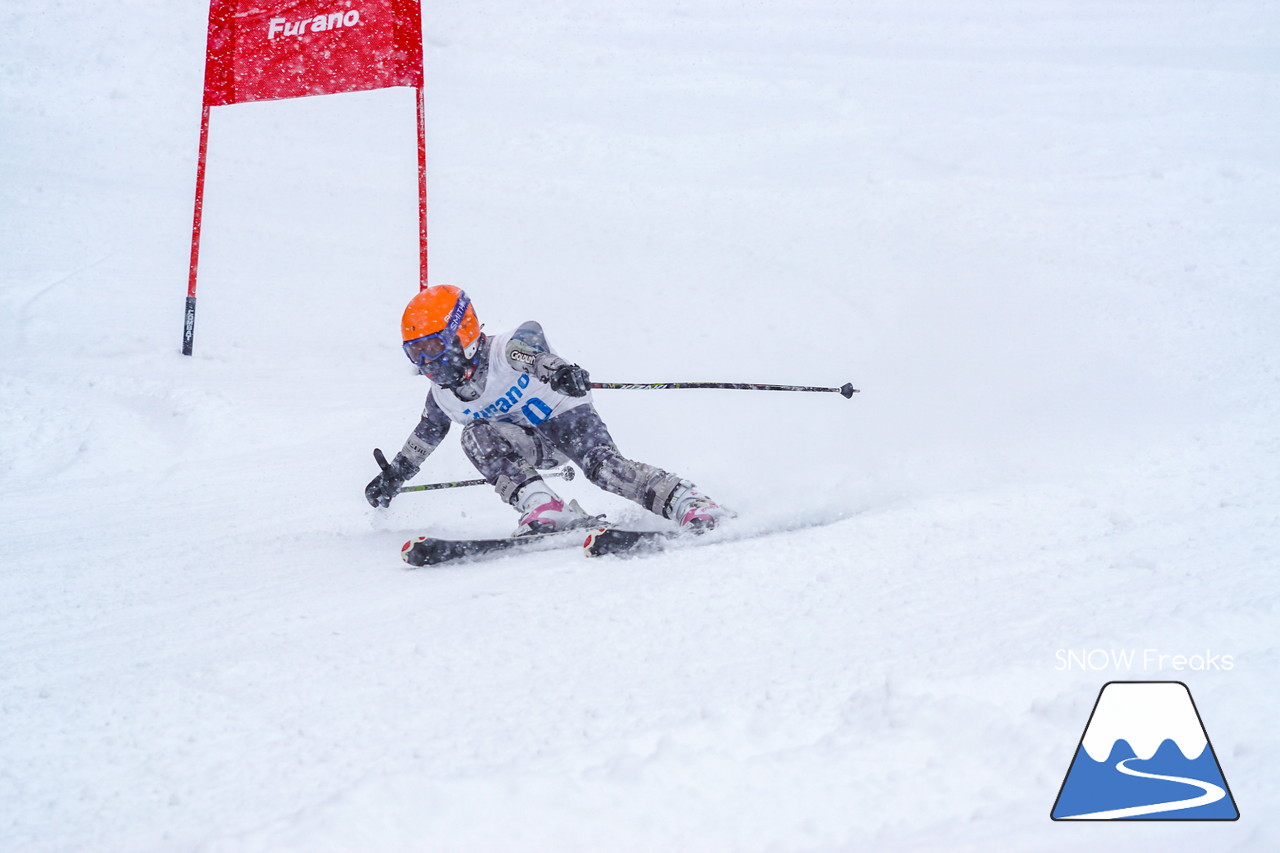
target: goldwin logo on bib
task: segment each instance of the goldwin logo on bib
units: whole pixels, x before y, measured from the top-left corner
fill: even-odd
[[[358,25],[361,21],[360,10],[350,9],[345,12],[341,11],[317,15],[313,17],[291,22],[284,18],[271,18],[268,23],[268,39],[274,39],[278,36],[293,37],[300,36],[308,32],[318,32]]]

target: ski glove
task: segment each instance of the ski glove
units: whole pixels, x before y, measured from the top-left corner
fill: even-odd
[[[402,454],[397,454],[390,464],[365,487],[365,497],[372,507],[387,507],[405,481],[417,474],[417,470]]]
[[[556,368],[547,382],[553,390],[574,397],[581,397],[586,395],[590,389],[590,380],[589,373],[579,365],[566,363]]]

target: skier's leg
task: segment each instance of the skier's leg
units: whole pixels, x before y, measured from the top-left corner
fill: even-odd
[[[688,527],[708,529],[728,513],[696,489],[692,483],[653,465],[628,459],[620,453],[605,424],[591,404],[584,404],[540,424],[538,430],[550,444],[562,451],[581,467],[588,479],[598,487],[632,501],[649,511]]]
[[[573,501],[566,504],[538,472],[538,468],[553,467],[564,459],[532,432],[512,424],[474,421],[463,429],[461,441],[464,452],[486,480],[492,484],[502,499],[522,514],[516,534],[554,531],[588,524],[594,521]]]

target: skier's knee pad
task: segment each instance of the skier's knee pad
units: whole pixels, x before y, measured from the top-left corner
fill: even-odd
[[[494,485],[500,497],[507,503],[512,503],[520,489],[532,480],[541,479],[534,467],[538,458],[538,450],[535,440],[518,426],[484,421],[474,421],[463,429],[461,440],[463,451],[486,480]]]
[[[630,500],[655,513],[667,517],[667,507],[671,497],[685,481],[679,477],[655,466],[626,459],[611,446],[601,446],[589,452],[584,460],[584,471],[589,480],[602,489]]]
[[[479,468],[496,460],[509,457],[516,458],[518,454],[511,441],[489,422],[475,421],[463,428],[461,436],[461,446],[468,458]]]

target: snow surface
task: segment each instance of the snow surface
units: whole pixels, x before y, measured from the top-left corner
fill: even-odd
[[[5,851],[812,850],[1280,850],[1277,734],[1280,298],[1280,5],[1176,0],[649,2],[429,3],[425,14],[432,281],[466,286],[491,331],[536,317],[559,349],[606,381],[855,382],[859,397],[722,392],[600,392],[598,404],[627,454],[685,473],[767,535],[628,562],[544,552],[444,570],[404,571],[397,549],[410,534],[503,534],[515,518],[487,489],[407,495],[378,513],[362,501],[375,446],[394,451],[414,424],[426,388],[398,352],[397,316],[417,284],[413,95],[395,90],[220,108],[213,113],[195,358],[179,356],[207,8],[202,2],[9,3],[0,6],[0,845]],[[1064,826],[1047,817],[1101,685],[1111,679],[1182,680],[1189,685],[1243,817],[1236,823]],[[1063,649],[1227,656],[1229,668],[1063,667]],[[454,435],[421,478],[472,477]],[[637,513],[578,479],[564,493],[624,521]]]

